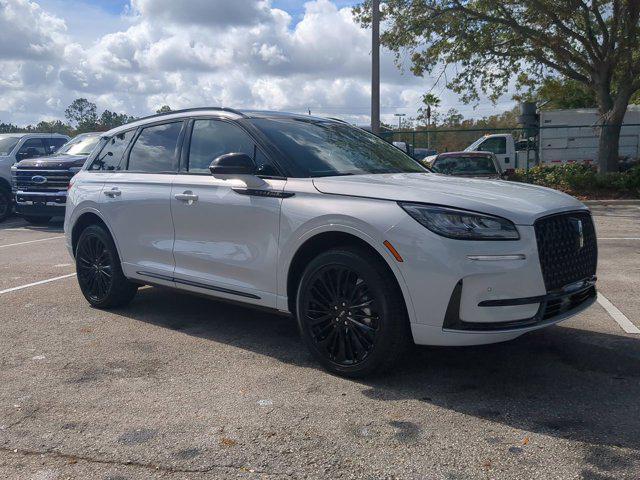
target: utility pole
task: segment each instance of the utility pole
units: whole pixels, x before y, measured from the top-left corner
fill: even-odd
[[[371,129],[374,134],[380,133],[380,43],[379,34],[380,17],[379,0],[372,0],[372,73],[371,96]]]
[[[431,106],[427,104],[427,113],[426,111],[427,117],[427,147],[429,150],[430,146],[430,130],[431,110]]]

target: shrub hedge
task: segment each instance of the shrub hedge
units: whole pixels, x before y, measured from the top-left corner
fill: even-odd
[[[595,167],[584,164],[573,163],[556,165],[538,165],[526,171],[522,169],[516,170],[514,174],[509,177],[511,180],[540,185],[560,190],[580,198],[640,198],[640,164],[625,172],[619,172],[599,174]]]

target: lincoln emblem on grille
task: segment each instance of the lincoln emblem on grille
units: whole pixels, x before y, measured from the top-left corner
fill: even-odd
[[[576,231],[578,235],[577,244],[577,250],[581,250],[584,246],[584,239],[583,224],[581,219],[575,218],[570,218],[570,220]]]
[[[47,182],[47,178],[43,176],[38,175],[31,177],[31,181],[35,184],[43,184]]]

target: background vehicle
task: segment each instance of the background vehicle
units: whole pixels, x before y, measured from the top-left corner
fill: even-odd
[[[30,158],[50,155],[63,145],[69,140],[68,136],[56,134],[26,133],[12,133],[10,134],[0,134],[0,222],[7,218],[13,209],[11,182],[11,167],[18,161]]]
[[[433,149],[427,148],[417,147],[413,149],[413,158],[419,161],[422,161],[428,157],[432,156],[437,155],[437,151]]]
[[[487,152],[464,152],[453,152],[441,153],[432,161],[430,165],[433,172],[442,174],[467,177],[471,177],[493,179],[503,178],[503,173],[497,160],[494,154]]]
[[[12,167],[11,172],[16,213],[20,214],[29,222],[35,224],[47,223],[54,216],[63,216],[65,207],[67,191],[70,179],[80,170],[100,139],[100,133],[86,133],[77,136],[65,144],[53,155],[45,157],[38,157],[21,160]]]
[[[65,215],[66,245],[75,259],[79,285],[88,302],[99,309],[121,306],[132,300],[140,284],[157,284],[295,315],[303,339],[316,359],[332,372],[359,377],[389,366],[407,351],[408,344],[469,345],[504,341],[559,321],[586,308],[595,300],[596,240],[590,213],[579,201],[563,193],[514,182],[498,182],[431,174],[419,163],[379,137],[347,124],[311,116],[211,108],[187,110],[149,117],[108,132],[70,186]]]
[[[531,144],[532,151],[526,152],[526,141],[517,140],[510,134],[505,133],[486,135],[478,139],[467,147],[465,151],[487,151],[495,154],[503,170],[522,168],[533,165],[537,162],[553,164],[571,162],[597,163],[599,131],[597,126],[598,116],[596,109],[573,109],[569,110],[540,111],[540,127],[537,145]],[[640,159],[640,106],[630,105],[624,120],[619,143],[619,154],[621,158]]]

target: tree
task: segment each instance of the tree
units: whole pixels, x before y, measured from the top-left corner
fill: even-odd
[[[49,133],[58,133],[66,135],[71,135],[72,131],[71,127],[60,120],[54,120],[50,121],[41,121],[36,125],[34,129],[38,132]]]
[[[96,130],[98,121],[96,105],[84,98],[77,98],[65,111],[65,117],[74,124],[78,133],[81,133]]]
[[[519,87],[559,76],[573,80],[586,87],[596,98],[600,121],[599,164],[601,172],[617,170],[620,128],[631,98],[640,88],[640,2],[636,0],[516,0],[500,1],[472,0],[386,0],[381,16],[389,27],[381,36],[381,42],[400,57],[403,50],[411,52],[412,71],[419,76],[455,65],[456,69],[447,84],[467,102],[478,100],[480,91],[494,100],[506,93],[514,79]],[[353,9],[357,19],[364,25],[370,25],[370,0]]]
[[[439,98],[435,95],[430,93],[425,93],[422,98],[422,106],[418,108],[418,113],[417,120],[423,124],[428,125],[430,121],[432,115],[432,111],[439,106],[441,102]]]
[[[126,114],[120,114],[113,112],[109,110],[104,110],[100,117],[98,128],[102,130],[109,130],[116,127],[120,126],[135,120],[135,117],[130,116]]]
[[[156,113],[159,114],[168,113],[172,111],[172,110],[169,105],[164,105],[157,109]]]

